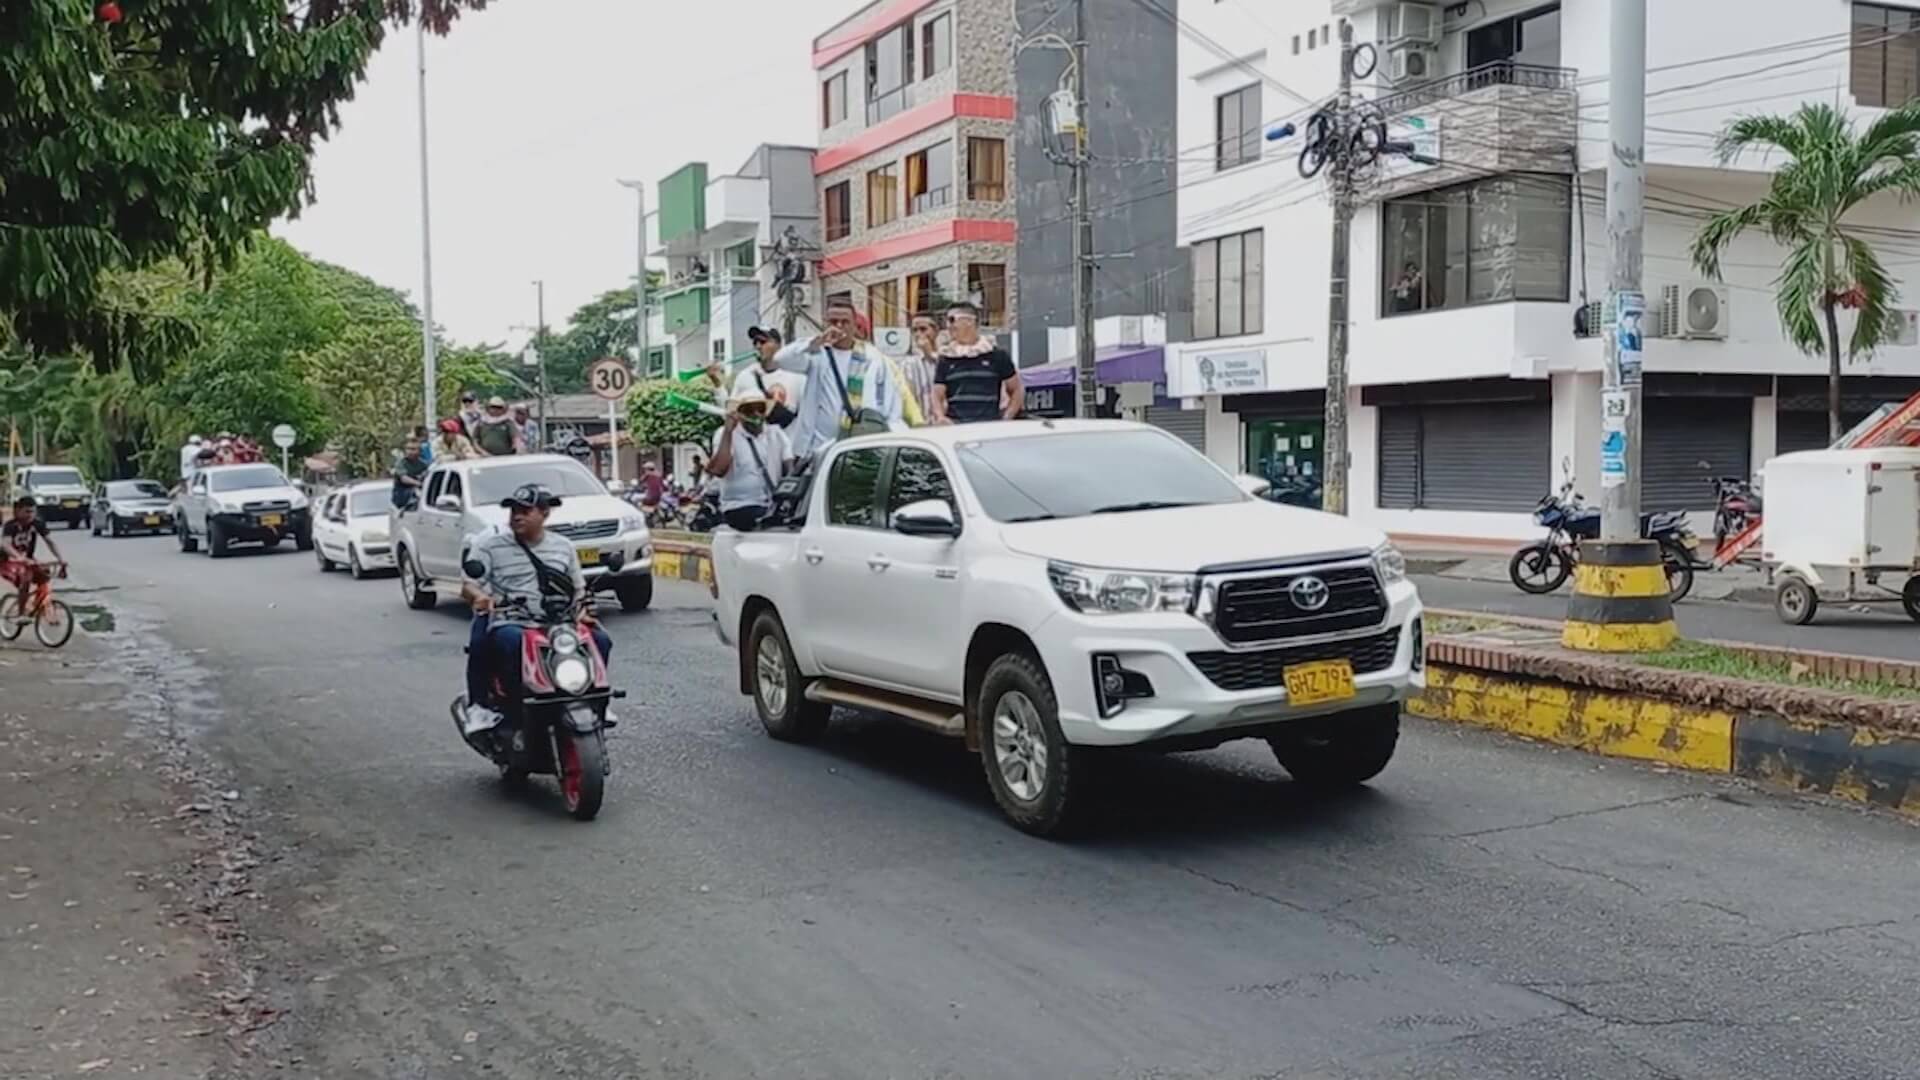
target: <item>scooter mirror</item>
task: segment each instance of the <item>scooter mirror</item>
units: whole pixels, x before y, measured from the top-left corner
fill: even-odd
[[[609,552],[602,555],[602,563],[610,573],[616,573],[623,567],[625,560],[623,555],[618,552]]]

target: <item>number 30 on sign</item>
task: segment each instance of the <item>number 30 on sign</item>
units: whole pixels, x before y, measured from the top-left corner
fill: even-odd
[[[632,387],[632,376],[626,364],[617,358],[604,358],[597,361],[588,369],[588,384],[594,394],[609,401],[623,399]]]

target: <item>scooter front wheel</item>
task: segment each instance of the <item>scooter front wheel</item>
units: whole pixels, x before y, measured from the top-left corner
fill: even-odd
[[[605,744],[600,732],[583,733],[562,731],[555,734],[559,756],[557,772],[561,789],[568,811],[576,820],[589,821],[596,817],[602,805],[606,773]]]
[[[1676,603],[1684,599],[1693,587],[1695,574],[1690,551],[1677,544],[1663,542],[1661,546],[1663,558],[1663,567],[1669,587],[1670,602]]]
[[[1514,553],[1509,565],[1509,575],[1514,585],[1522,591],[1534,595],[1545,595],[1558,589],[1572,573],[1572,563],[1564,550],[1543,541],[1522,548]]]

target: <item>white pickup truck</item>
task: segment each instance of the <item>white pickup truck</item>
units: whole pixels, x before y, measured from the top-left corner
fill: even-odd
[[[718,633],[738,650],[738,683],[773,738],[800,741],[820,735],[835,705],[877,710],[964,741],[979,753],[996,802],[1016,827],[1045,836],[1071,826],[1086,800],[1078,794],[1099,747],[1202,749],[1240,738],[1264,738],[1282,765],[1300,782],[1335,786],[1364,782],[1386,766],[1396,746],[1401,701],[1424,683],[1422,606],[1400,555],[1381,532],[1326,513],[1277,505],[1255,497],[1256,480],[1234,478],[1177,439],[1150,426],[1110,421],[1018,421],[856,437],[837,444],[819,461],[805,490],[759,532],[717,531],[712,542]]]

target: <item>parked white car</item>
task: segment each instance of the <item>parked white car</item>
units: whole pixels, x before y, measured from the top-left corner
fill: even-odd
[[[308,497],[290,483],[278,467],[263,462],[205,467],[196,471],[180,497],[174,519],[181,551],[195,552],[203,539],[212,558],[225,558],[235,543],[259,543],[270,548],[291,537],[300,551],[312,550],[311,510]]]
[[[320,569],[324,574],[345,565],[354,579],[364,579],[369,573],[395,569],[392,543],[389,535],[392,485],[389,480],[356,484],[331,492],[323,501],[313,526],[314,548]]]
[[[978,750],[996,801],[1014,825],[1039,835],[1070,825],[1095,748],[1203,749],[1239,738],[1265,738],[1281,764],[1302,783],[1340,785],[1367,781],[1385,767],[1396,747],[1401,701],[1424,684],[1422,606],[1400,555],[1381,532],[1334,515],[1270,503],[1176,438],[1152,427],[1111,421],[1018,422],[929,428],[843,440],[822,459],[790,520],[750,534],[721,529],[712,541],[719,635],[738,649],[738,683],[773,738],[798,741],[818,737],[835,705],[874,709],[959,739]]]
[[[549,515],[548,528],[573,542],[591,589],[613,591],[626,611],[638,611],[650,605],[653,589],[651,536],[641,512],[609,494],[601,481],[577,461],[564,455],[534,454],[435,462],[425,480],[418,506],[392,514],[391,531],[403,594],[409,606],[423,610],[435,606],[440,592],[458,593],[468,538],[487,527],[507,524],[508,512],[499,504],[518,487],[531,483],[542,484],[563,500]],[[620,554],[618,570],[610,568],[608,554]]]

